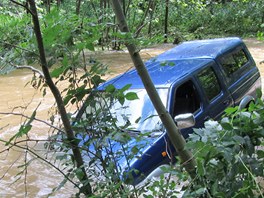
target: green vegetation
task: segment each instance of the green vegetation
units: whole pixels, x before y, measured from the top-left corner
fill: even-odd
[[[97,100],[92,90],[100,84],[108,71],[107,66],[94,59],[90,52],[97,50],[124,49],[124,42],[130,42],[125,34],[120,33],[116,24],[116,20],[109,2],[105,0],[59,0],[55,1],[45,0],[36,0],[37,7],[47,63],[51,76],[56,84],[64,84],[64,89],[60,90],[63,102],[62,106],[79,111],[84,103],[94,109],[96,114],[86,113],[86,118],[81,120],[74,125],[73,130],[76,136],[83,137],[83,147],[79,149],[89,157],[89,161],[80,166],[76,165],[76,156],[71,152],[72,146],[79,143],[77,139],[70,139],[65,137],[65,128],[53,118],[57,115],[52,115],[49,120],[53,134],[47,139],[46,148],[56,153],[63,151],[63,155],[56,155],[55,160],[60,160],[67,168],[61,169],[31,148],[22,144],[26,141],[39,141],[30,139],[30,131],[33,122],[37,121],[37,109],[29,116],[20,115],[25,119],[17,133],[8,140],[0,140],[6,144],[6,153],[12,148],[21,148],[32,155],[32,160],[23,162],[21,173],[25,173],[31,161],[39,160],[48,164],[59,171],[63,176],[61,184],[54,188],[54,192],[58,191],[67,181],[73,183],[77,191],[76,197],[82,194],[91,195],[84,190],[83,186],[91,184],[93,197],[137,197],[141,195],[145,197],[176,197],[179,190],[173,177],[177,176],[180,181],[186,181],[184,197],[249,197],[256,196],[263,197],[263,186],[259,182],[259,178],[263,177],[263,152],[264,104],[260,99],[247,110],[228,109],[226,116],[221,122],[208,121],[203,129],[197,129],[189,139],[188,148],[192,149],[198,164],[196,178],[192,179],[186,174],[177,169],[180,165],[165,168],[166,175],[162,176],[158,181],[148,183],[141,187],[136,188],[125,183],[121,179],[119,167],[112,161],[113,157],[127,155],[127,162],[135,155],[140,154],[140,145],[135,146],[131,151],[124,148],[117,153],[113,152],[109,139],[115,140],[119,144],[123,145],[130,140],[130,136],[120,131],[107,106],[96,107]],[[222,36],[256,36],[260,39],[264,39],[264,6],[262,0],[205,1],[163,0],[150,1],[136,0],[132,1],[122,0],[124,12],[127,18],[129,27],[138,45],[142,47],[164,41],[177,43],[186,40]],[[40,55],[39,48],[32,23],[31,10],[28,3],[33,0],[23,1],[3,0],[0,4],[0,73],[4,74],[21,67],[25,69],[28,65],[35,72],[31,82],[34,87],[42,90],[45,96],[48,84],[39,68],[42,63],[39,59]],[[127,100],[133,100],[138,97],[133,93],[126,93],[129,85],[118,91],[112,86],[107,87],[106,94],[102,98],[106,100],[116,100],[122,105]],[[74,121],[74,112],[67,111],[66,117]],[[129,120],[122,128],[123,132],[130,128]],[[83,181],[84,168],[89,178]],[[96,168],[98,164],[104,169],[99,172]],[[137,136],[137,141],[148,135]],[[86,150],[91,145],[95,150]],[[86,141],[87,134],[91,138]],[[166,2],[169,7],[165,10]],[[26,140],[20,141],[21,136]],[[106,150],[107,154],[103,155]]]
[[[195,156],[197,160],[197,178],[193,181],[195,184],[193,190],[191,188],[190,197],[197,196],[201,193],[206,194],[210,197],[263,197],[263,191],[264,187],[259,178],[263,178],[263,170],[264,166],[263,162],[264,158],[263,143],[264,132],[263,128],[264,118],[263,110],[264,104],[259,95],[259,99],[255,103],[251,103],[248,109],[238,110],[238,107],[226,109],[226,114],[220,122],[210,121],[207,122],[204,129],[195,129],[195,133],[190,136],[188,145],[196,154]]]
[[[206,121],[205,128],[199,129],[194,129],[194,133],[188,138],[187,148],[191,149],[197,161],[197,167],[196,176],[193,180],[187,175],[183,174],[180,170],[180,165],[172,168],[168,167],[164,168],[166,174],[146,188],[152,192],[147,197],[176,197],[180,189],[175,181],[171,181],[171,177],[177,176],[179,184],[182,181],[185,185],[181,188],[184,190],[183,197],[217,197],[221,198],[228,197],[241,197],[246,198],[255,197],[264,198],[263,192],[264,188],[263,184],[264,152],[263,148],[264,144],[263,140],[264,134],[264,105],[259,90],[259,98],[255,103],[251,103],[248,109],[238,110],[238,107],[228,108],[221,121]]]

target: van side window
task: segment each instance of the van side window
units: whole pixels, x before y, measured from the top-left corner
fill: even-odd
[[[249,61],[247,56],[245,52],[242,49],[226,56],[222,57],[220,61],[223,67],[225,72],[227,75],[227,77],[231,77],[231,75],[237,71]]]
[[[174,105],[173,116],[174,116],[185,113],[193,113],[199,109],[200,107],[200,99],[199,97],[195,86],[191,80],[189,80],[177,88],[175,95]]]
[[[207,68],[198,73],[198,78],[200,81],[207,97],[210,101],[211,100],[215,97],[220,94],[221,90],[220,85],[214,71],[213,71],[212,67],[207,67]]]

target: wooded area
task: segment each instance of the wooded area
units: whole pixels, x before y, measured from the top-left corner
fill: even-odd
[[[188,183],[181,192],[184,197],[249,197],[254,196],[263,197],[263,163],[264,153],[258,146],[263,146],[263,128],[254,124],[255,111],[261,115],[259,119],[264,120],[263,109],[264,105],[261,99],[250,107],[251,119],[242,121],[257,132],[248,136],[234,133],[233,128],[243,128],[239,118],[240,112],[235,108],[227,110],[228,120],[218,132],[224,138],[218,141],[213,141],[215,130],[207,126],[202,132],[206,140],[197,141],[199,136],[192,136],[187,148],[193,150],[198,161],[194,175],[182,171],[184,165],[178,163],[163,171],[170,176],[161,176],[160,180],[148,183],[139,187],[128,184],[120,173],[120,167],[112,159],[125,155],[128,162],[136,155],[140,155],[140,147],[136,146],[128,151],[125,147],[117,153],[113,152],[112,146],[109,139],[124,145],[132,139],[117,127],[116,119],[107,113],[109,109],[100,108],[83,123],[75,123],[76,114],[86,103],[95,107],[96,97],[92,91],[101,83],[105,81],[104,76],[109,73],[108,68],[93,57],[94,51],[126,50],[126,45],[132,57],[137,55],[141,48],[161,43],[171,43],[176,44],[188,40],[231,36],[248,37],[254,37],[264,41],[264,4],[262,0],[251,1],[247,0],[202,0],[196,1],[174,0],[61,0],[3,0],[0,4],[0,74],[7,74],[17,69],[26,68],[34,72],[30,85],[41,91],[44,98],[50,89],[56,101],[54,114],[42,122],[50,127],[45,144],[46,152],[54,152],[54,156],[50,158],[35,151],[28,143],[33,142],[37,145],[40,140],[31,139],[30,132],[35,122],[39,121],[37,116],[39,104],[28,116],[13,110],[8,114],[21,117],[21,123],[19,128],[13,136],[8,140],[0,138],[2,145],[0,153],[8,155],[9,151],[13,149],[21,149],[25,158],[21,165],[22,169],[19,174],[24,176],[24,182],[26,187],[27,169],[32,161],[37,160],[47,164],[58,171],[62,176],[61,183],[51,191],[50,195],[57,192],[68,182],[72,183],[76,192],[75,196],[84,195],[88,197],[177,197],[180,190],[176,188],[178,182],[184,182]],[[133,100],[138,98],[133,94],[126,94],[129,85],[119,90],[111,86],[106,89],[104,97],[116,100],[123,104],[125,100]],[[120,4],[124,15],[126,19],[127,31],[120,31],[118,25],[122,24],[123,20],[117,19],[118,12],[114,13],[111,2]],[[204,158],[217,167],[218,172],[214,173],[212,166],[207,167],[203,162]],[[231,149],[222,151],[213,148],[220,148],[228,144]],[[209,178],[211,174],[217,177],[213,184]],[[192,161],[192,156],[188,155],[183,162]],[[207,150],[214,150],[214,155],[206,155]],[[238,170],[233,170],[231,162],[237,164]],[[90,159],[85,159],[83,152],[89,153]],[[148,134],[142,134],[137,139],[147,138]],[[64,167],[57,167],[57,159],[62,163]],[[91,139],[86,141],[76,137],[87,137]],[[5,131],[7,126],[0,126],[1,131]],[[122,130],[129,129],[129,125],[123,126]],[[63,85],[63,89],[59,89],[58,85]],[[8,170],[0,177],[4,178]],[[25,198],[28,190],[25,186]],[[28,160],[29,153],[33,160]],[[1,116],[8,113],[0,112]],[[232,182],[233,190],[229,189]],[[183,152],[189,153],[182,148]],[[239,146],[241,150],[237,153]],[[89,150],[92,145],[93,149]]]

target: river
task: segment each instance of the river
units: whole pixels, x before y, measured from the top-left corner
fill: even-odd
[[[0,143],[0,197],[10,198],[13,197],[46,197],[51,193],[53,188],[57,187],[64,177],[51,167],[39,160],[33,160],[30,164],[27,169],[22,175],[18,175],[24,167],[17,167],[32,158],[31,154],[26,154],[17,148],[7,150],[1,141]],[[36,90],[27,84],[32,78],[32,73],[27,70],[19,70],[0,77],[0,112],[4,113],[13,112],[30,116],[38,105],[37,118],[47,120],[50,111],[54,111],[52,107],[54,100],[49,91],[44,98],[40,91]],[[96,56],[100,62],[107,64],[113,73],[106,78],[110,78],[131,68],[133,65],[127,52],[124,51],[120,52],[110,52],[96,53]],[[25,120],[21,116],[0,114],[0,139],[8,140],[18,131],[20,122]],[[246,39],[245,41],[257,64],[261,73],[263,80],[264,74],[264,64],[260,65],[259,62],[264,60],[264,41],[258,41],[254,39]],[[32,130],[29,135],[31,139],[45,140],[49,136],[48,127],[43,123],[37,122],[33,122]],[[161,45],[151,48],[142,50],[141,55],[145,60],[157,55],[170,48],[174,45],[168,44],[166,45]],[[65,197],[63,198],[71,197],[74,193],[75,189],[70,183],[66,183],[60,190],[49,196],[54,198]],[[28,143],[37,153],[44,154],[43,144],[40,141],[38,144]],[[28,146],[25,143],[21,145]],[[20,176],[22,179],[17,180]]]

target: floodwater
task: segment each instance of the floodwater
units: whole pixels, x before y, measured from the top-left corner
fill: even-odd
[[[8,150],[1,141],[0,144],[0,197],[48,197],[52,190],[62,182],[63,176],[50,166],[40,160],[33,160],[25,171],[21,175],[21,171],[26,167],[17,167],[33,159],[31,154],[22,152],[21,148],[14,147]],[[0,139],[8,140],[18,131],[20,123],[25,119],[18,115],[2,114],[11,112],[31,116],[32,112],[38,107],[37,114],[38,119],[47,120],[50,111],[54,111],[52,107],[54,100],[49,91],[44,98],[40,91],[36,90],[29,85],[25,85],[31,80],[32,72],[25,70],[19,70],[5,76],[0,76]],[[107,77],[108,78],[127,70],[133,66],[132,62],[128,53],[124,51],[122,52],[110,52],[96,53],[96,56],[100,62],[107,64],[112,72],[112,75]],[[245,40],[261,72],[263,80],[264,74],[264,64],[260,65],[259,62],[264,60],[264,41],[256,41],[254,38]],[[37,122],[33,122],[32,131],[28,135],[32,140],[44,140],[48,137],[49,133],[48,128],[45,123]],[[174,46],[170,44],[162,45],[140,51],[144,60],[148,59],[159,54]],[[73,197],[75,191],[74,187],[69,182],[58,191],[50,195],[50,197]],[[44,153],[43,144],[39,141],[37,145],[33,142],[18,144],[24,147],[30,146],[31,148],[46,160]],[[57,162],[56,166],[61,166]]]

